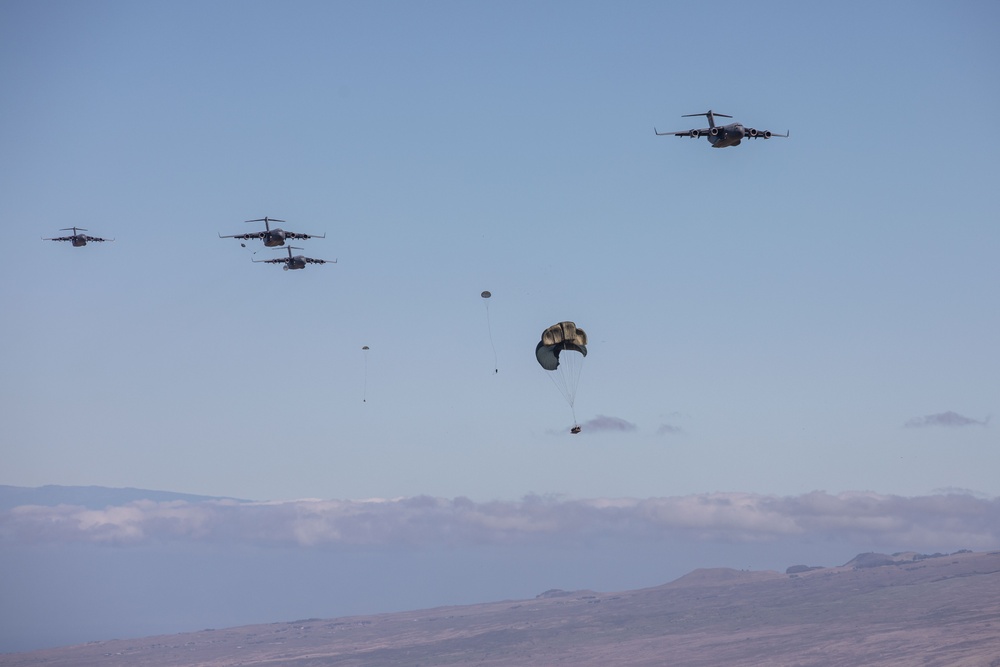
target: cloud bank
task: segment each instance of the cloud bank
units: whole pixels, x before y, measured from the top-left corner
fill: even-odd
[[[27,505],[0,512],[0,544],[79,542],[120,545],[183,542],[290,545],[304,547],[369,546],[380,547],[556,544],[589,539],[697,541],[739,543],[765,543],[788,539],[843,540],[982,549],[1000,548],[1000,498],[988,499],[959,494],[906,497],[857,492],[834,494],[818,491],[798,496],[782,497],[744,493],[722,493],[643,499],[615,498],[572,500],[535,496],[516,501],[475,502],[463,497],[448,499],[423,496],[389,500],[301,500],[277,502],[243,502],[227,500],[158,502],[143,500],[97,510],[73,505],[45,506]]]

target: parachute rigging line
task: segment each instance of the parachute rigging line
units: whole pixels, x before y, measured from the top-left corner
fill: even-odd
[[[556,388],[563,396],[571,408],[574,428],[578,428],[579,424],[575,411],[575,400],[577,386],[582,373],[583,357],[572,353],[564,355],[558,355],[559,363],[559,369],[555,372],[546,373]],[[573,350],[564,344],[560,346],[560,351]]]
[[[364,369],[365,367],[364,378],[363,401],[366,404],[367,383],[368,365],[368,354],[369,346],[366,345],[361,348],[364,352]]]

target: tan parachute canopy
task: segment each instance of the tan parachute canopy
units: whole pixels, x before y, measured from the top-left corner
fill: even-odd
[[[536,347],[536,358],[544,370],[553,371],[559,367],[559,355],[562,350],[571,350],[580,352],[583,356],[587,356],[587,336],[583,329],[577,327],[574,322],[564,321],[549,327],[542,332],[541,339]]]

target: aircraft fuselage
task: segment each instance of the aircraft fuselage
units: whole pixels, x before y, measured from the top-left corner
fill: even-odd
[[[286,233],[282,229],[271,229],[264,233],[263,240],[265,247],[277,247],[285,245]]]
[[[713,127],[707,135],[707,138],[714,148],[719,148],[739,145],[746,134],[744,126],[739,123],[733,123],[723,126],[719,126]]]
[[[87,245],[87,240],[85,236],[81,235],[71,237],[71,242],[73,247],[82,247]]]

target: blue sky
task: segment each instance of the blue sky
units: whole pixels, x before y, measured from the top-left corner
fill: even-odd
[[[716,492],[786,496],[857,491],[916,496],[957,489],[988,497],[1000,495],[1000,450],[991,416],[998,411],[1000,232],[993,203],[998,173],[989,127],[1000,102],[996,78],[1000,11],[994,3],[662,3],[543,3],[7,2],[0,6],[0,186],[4,201],[0,389],[5,424],[0,484],[125,486],[260,500],[431,497],[513,502],[531,493],[571,499],[675,497]],[[572,319],[591,336],[575,407],[585,432],[571,437],[572,412],[531,354],[543,328]],[[309,255],[339,262],[292,273],[249,261],[273,256],[257,244],[216,238],[254,228],[242,221],[266,215],[284,219],[286,228],[327,237],[300,243]],[[710,109],[792,137],[726,148],[652,132],[703,126],[689,114]],[[116,242],[79,248],[39,240],[73,224]],[[480,291],[490,289],[489,324]]]
[[[858,489],[917,494],[950,485],[996,494],[997,438],[990,427],[903,429],[908,420],[951,411],[982,422],[997,409],[997,226],[990,201],[997,174],[991,143],[975,129],[996,105],[996,7],[978,4],[883,5],[833,13],[814,6],[718,4],[718,26],[668,4],[299,3],[5,4],[3,169],[6,238],[13,240],[4,266],[5,354],[2,384],[10,452],[4,483],[99,483],[255,498],[346,497],[427,493],[513,499],[527,492],[638,496],[734,489],[762,492]],[[542,329],[565,318],[576,321],[593,339],[575,406],[581,422],[604,414],[635,425],[635,431],[566,435],[573,416],[530,354]],[[273,252],[216,237],[251,228],[243,219],[280,216],[290,229],[328,235],[305,244],[309,254],[340,262],[291,274],[248,261]],[[651,133],[699,123],[679,116],[710,108],[792,137],[725,149]],[[117,241],[81,249],[38,240],[74,223]],[[490,320],[501,372],[494,374],[481,290],[492,290]],[[365,345],[369,345],[368,402],[362,405]]]

